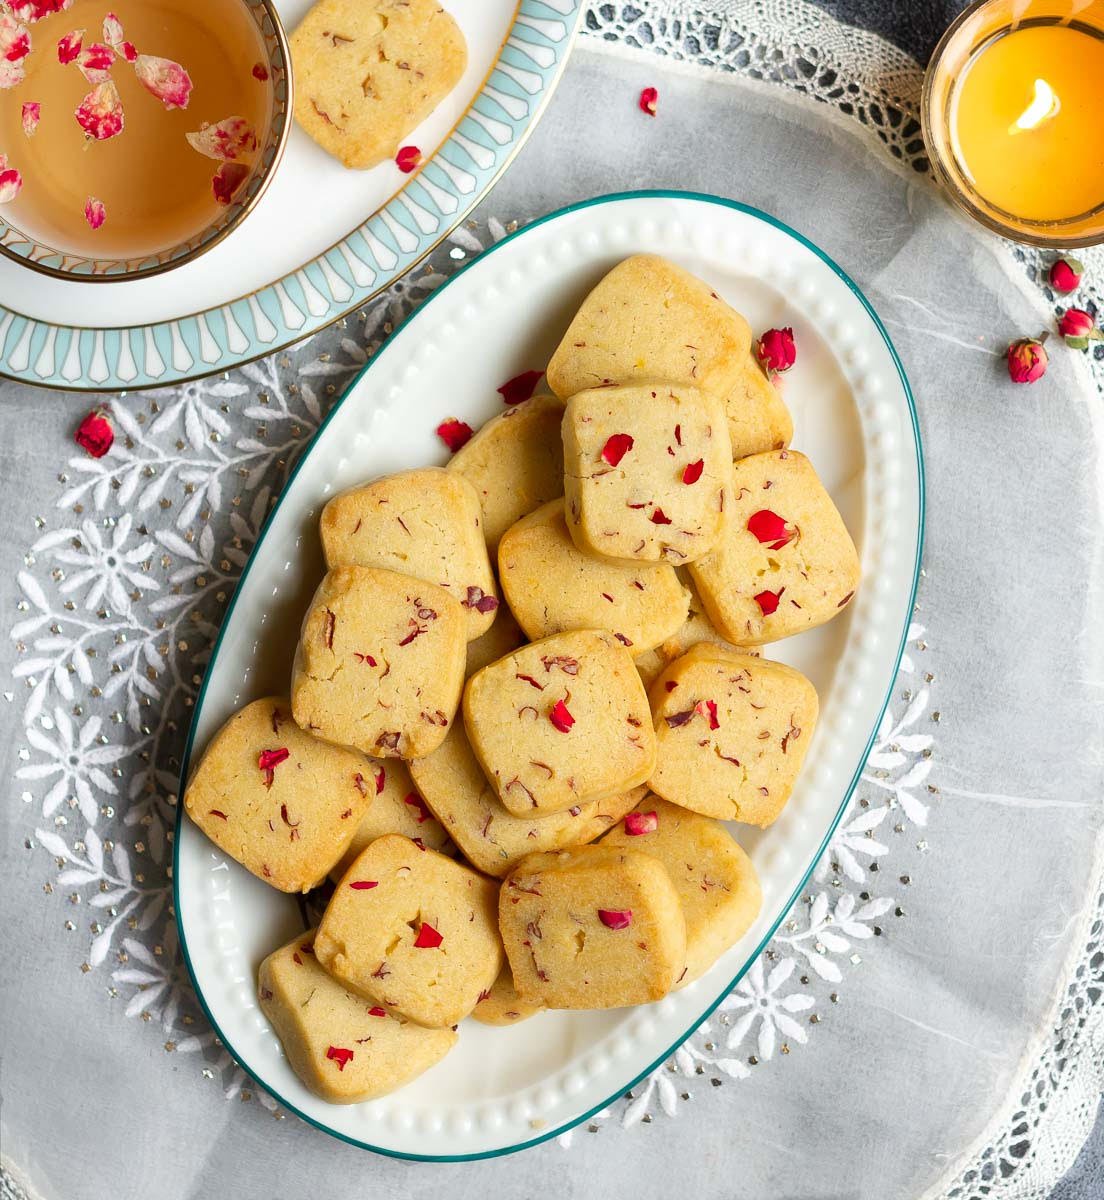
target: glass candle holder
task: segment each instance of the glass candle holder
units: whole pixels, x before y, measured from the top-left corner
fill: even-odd
[[[1104,123],[1099,106],[1104,80],[1104,0],[982,0],[965,10],[946,31],[934,53],[925,75],[921,112],[924,137],[935,172],[953,200],[980,223],[1016,241],[1062,249],[1104,242]]]

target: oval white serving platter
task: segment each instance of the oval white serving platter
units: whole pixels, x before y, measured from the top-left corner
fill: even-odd
[[[196,260],[149,279],[88,283],[39,274],[12,258],[0,256],[0,376],[67,390],[118,390],[163,386],[221,372],[301,340],[359,306],[407,272],[457,226],[490,189],[536,125],[563,71],[584,6],[582,0],[445,0],[468,42],[468,64],[460,82],[403,142],[421,148],[427,161],[416,174],[404,175],[390,159],[366,171],[347,170],[293,124],[284,158],[256,209],[237,230]],[[276,8],[289,35],[312,5],[313,0],[276,0]]]
[[[750,932],[698,982],[648,1007],[600,1012],[548,1012],[506,1030],[464,1021],[458,1045],[442,1063],[396,1094],[358,1106],[331,1106],[312,1096],[295,1077],[255,999],[255,974],[262,957],[303,928],[298,901],[273,891],[220,852],[179,812],[175,845],[176,910],[185,957],[203,1007],[234,1058],[286,1107],[336,1137],[389,1155],[451,1161],[509,1153],[553,1136],[602,1108],[658,1064],[706,1017],[751,963],[804,886],[858,780],[893,686],[913,605],[922,538],[923,474],[916,414],[903,370],[884,329],[857,288],[830,259],[795,232],[756,210],[708,196],[657,192],[612,196],[574,206],[531,225],[484,254],[440,289],[396,332],[333,411],[298,465],[243,574],[201,690],[183,766],[238,706],[271,690],[286,691],[301,614],[323,571],[315,525],[328,496],[361,480],[407,467],[443,463],[448,456],[433,430],[452,415],[477,427],[503,407],[496,388],[522,370],[543,367],[585,292],[622,257],[641,250],[665,255],[705,278],[757,329],[791,324],[800,353],[783,386],[795,419],[794,445],[810,456],[861,547],[865,581],[849,611],[828,626],[776,644],[765,652],[808,673],[821,695],[821,716],[799,784],[780,819],[765,832],[733,827],[761,874],[764,909]]]

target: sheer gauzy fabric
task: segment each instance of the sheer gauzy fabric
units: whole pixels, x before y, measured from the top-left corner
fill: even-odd
[[[125,440],[102,469],[70,456],[70,432],[86,401],[0,386],[0,499],[9,529],[2,553],[6,619],[3,762],[11,785],[3,845],[3,1155],[11,1173],[47,1200],[94,1200],[155,1189],[160,1197],[428,1195],[593,1195],[597,1186],[650,1196],[674,1188],[705,1197],[993,1196],[1043,1196],[1079,1143],[1100,1064],[1100,1015],[1092,1005],[1102,838],[1101,403],[1086,357],[1054,344],[1047,378],[1029,389],[1008,384],[1001,355],[1010,338],[1052,325],[1054,301],[1035,280],[1038,262],[968,228],[930,188],[906,123],[859,121],[823,90],[801,97],[775,55],[779,87],[737,71],[731,41],[677,64],[685,23],[659,57],[584,38],[541,126],[479,213],[425,268],[363,314],[276,360],[172,392],[112,400]],[[773,213],[825,249],[861,286],[888,326],[916,392],[929,487],[925,569],[903,670],[864,782],[824,864],[765,955],[718,1014],[673,1061],[571,1137],[504,1160],[441,1167],[394,1162],[343,1145],[278,1112],[220,1051],[185,985],[165,900],[174,778],[193,692],[220,613],[270,499],[327,405],[390,327],[449,271],[507,228],[586,196],[638,187],[677,187],[726,195]],[[759,4],[748,18],[800,20],[789,42],[796,62],[815,38],[804,6]],[[898,100],[908,89],[906,60],[867,34],[862,53],[884,50]],[[661,92],[654,121],[634,106],[642,86]],[[828,45],[851,38],[818,13]],[[869,61],[857,92],[877,104]],[[783,27],[773,26],[762,47],[783,45]]]

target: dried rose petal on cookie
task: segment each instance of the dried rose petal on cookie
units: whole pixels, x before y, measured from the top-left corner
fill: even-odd
[[[193,84],[188,73],[180,64],[166,58],[139,54],[134,61],[135,72],[140,83],[153,95],[162,101],[166,109],[187,108]]]
[[[28,138],[33,136],[37,130],[41,117],[41,104],[37,102],[26,102],[22,104],[21,116],[23,132]]]
[[[222,161],[232,161],[255,150],[257,146],[256,133],[253,124],[239,116],[231,116],[214,123],[203,122],[198,132],[188,132],[185,136],[193,149],[210,158]]]
[[[124,129],[124,114],[118,90],[113,81],[109,80],[99,84],[85,96],[75,112],[76,120],[89,139],[100,141],[109,139],[119,134]]]
[[[98,229],[103,225],[106,218],[106,209],[102,201],[93,197],[89,197],[86,203],[84,211],[85,218],[90,227],[94,230]]]
[[[133,63],[138,57],[137,52],[133,44],[125,39],[122,25],[117,15],[110,11],[105,17],[103,23],[103,40],[128,62]]]
[[[4,158],[0,155],[0,203],[7,203],[15,199],[22,187],[23,182],[21,173],[16,169],[8,167]]]
[[[217,202],[222,205],[229,205],[234,195],[242,185],[250,173],[250,169],[246,164],[227,162],[221,165],[215,173],[212,179],[213,194]]]

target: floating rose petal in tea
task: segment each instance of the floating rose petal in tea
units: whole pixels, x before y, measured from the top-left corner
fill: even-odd
[[[185,137],[192,148],[209,158],[225,162],[232,161],[255,150],[257,146],[256,132],[251,123],[239,116],[230,116],[213,124],[204,122],[198,132],[188,132]]]
[[[244,182],[250,172],[250,168],[244,164],[227,162],[221,165],[213,177],[212,183],[214,196],[218,204],[229,205],[234,195]]]
[[[35,134],[41,118],[41,104],[37,102],[26,102],[22,104],[21,116],[23,132],[29,138]]]
[[[31,51],[31,41],[30,34],[26,27],[9,13],[0,11],[0,89],[8,89],[16,86],[23,81],[25,74],[23,61]]]
[[[74,435],[74,440],[93,458],[101,458],[111,449],[115,436],[108,409],[102,407],[90,411],[81,422]]]
[[[109,12],[104,19],[103,26],[103,41],[113,48],[116,52],[128,62],[134,63],[138,56],[136,49],[133,44],[125,39],[122,25],[116,14]]]
[[[60,64],[66,65],[76,60],[82,51],[84,28],[70,32],[60,38],[57,44],[57,54]]]
[[[7,0],[7,5],[17,17],[32,23],[54,14],[65,11],[72,6],[74,0]]]
[[[10,202],[15,199],[22,187],[23,182],[21,174],[17,169],[9,167],[5,156],[0,155],[0,204]]]
[[[76,120],[89,139],[100,141],[109,139],[119,134],[124,128],[124,115],[120,97],[116,86],[113,81],[109,80],[99,84],[85,96],[75,112]]]
[[[75,60],[76,65],[89,83],[94,85],[106,82],[110,77],[110,71],[118,56],[111,47],[100,43],[93,43],[82,48]]]
[[[269,78],[269,71],[265,64],[261,62],[256,62],[252,69],[252,74],[253,78],[260,82],[266,82]]]
[[[106,218],[106,209],[102,201],[93,197],[89,197],[86,203],[84,211],[85,218],[92,230],[97,230],[103,225]]]
[[[138,80],[149,92],[160,100],[168,110],[187,108],[192,88],[192,81],[186,70],[179,63],[160,57],[140,54],[135,59],[134,66]]]

